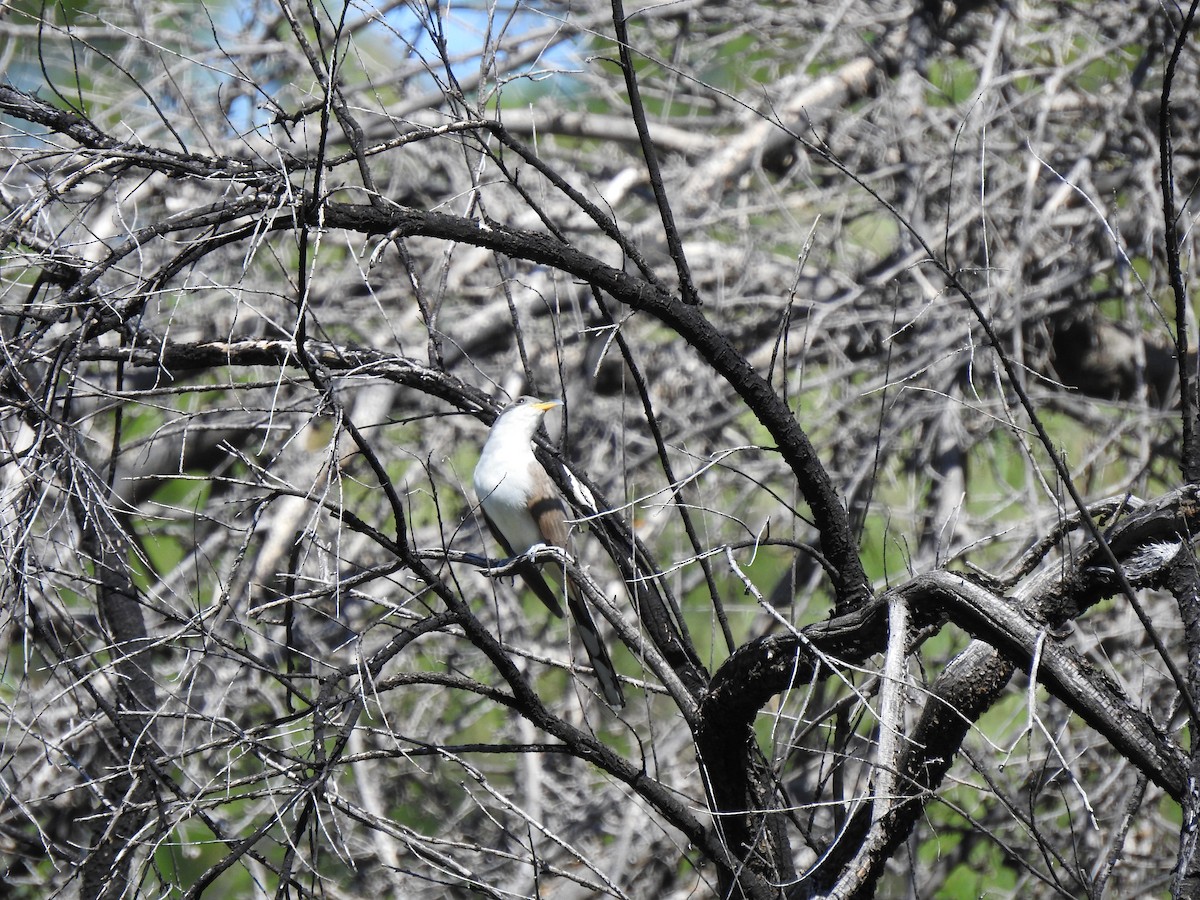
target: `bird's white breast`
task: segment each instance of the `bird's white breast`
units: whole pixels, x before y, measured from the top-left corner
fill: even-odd
[[[485,444],[474,474],[474,487],[482,507],[492,522],[505,538],[514,554],[520,554],[544,540],[528,510],[528,503],[534,487],[534,480],[529,461],[531,457],[527,438],[521,438],[525,446],[512,446],[512,441],[495,439],[494,435]]]

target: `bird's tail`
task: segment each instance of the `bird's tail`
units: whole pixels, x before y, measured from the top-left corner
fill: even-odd
[[[588,606],[573,583],[568,591],[568,603],[581,641],[599,682],[602,693],[606,701],[611,707],[620,708],[625,705],[625,698],[609,654]]]

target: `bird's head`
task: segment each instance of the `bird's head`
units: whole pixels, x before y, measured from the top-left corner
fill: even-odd
[[[519,431],[532,438],[547,411],[561,405],[560,400],[543,400],[530,396],[522,396],[505,408],[492,428]]]

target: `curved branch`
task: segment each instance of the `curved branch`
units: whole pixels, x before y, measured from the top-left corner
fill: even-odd
[[[883,651],[887,637],[886,602],[901,598],[912,607],[914,628],[927,627],[948,619],[978,638],[972,660],[944,671],[925,706],[922,723],[907,746],[901,764],[901,790],[908,799],[889,808],[881,832],[885,837],[868,845],[862,843],[872,818],[869,806],[857,814],[810,876],[819,884],[833,885],[849,867],[861,881],[838,897],[867,897],[889,855],[909,834],[952,761],[971,724],[1000,697],[1014,667],[1030,673],[1172,797],[1181,798],[1187,789],[1187,769],[1182,751],[1101,672],[1049,635],[1047,627],[1029,616],[1022,607],[1038,608],[1039,597],[1018,605],[952,572],[935,572],[915,578],[854,613],[811,625],[799,632],[767,637],[743,646],[715,674],[709,694],[702,703],[697,747],[726,838],[744,858],[754,853],[765,802],[748,803],[744,788],[756,785],[753,727],[756,714],[774,694],[823,679]],[[974,674],[964,677],[964,665]]]
[[[328,203],[311,224],[345,229],[368,235],[426,236],[484,247],[511,256],[554,267],[600,288],[622,304],[649,314],[678,332],[738,393],[775,440],[780,453],[792,471],[812,511],[826,555],[838,572],[834,582],[837,612],[846,613],[864,604],[870,598],[870,589],[843,504],[816,451],[783,399],[697,307],[691,306],[663,290],[543,234],[513,229],[491,222],[481,224],[459,217],[398,207],[387,210],[356,204]]]

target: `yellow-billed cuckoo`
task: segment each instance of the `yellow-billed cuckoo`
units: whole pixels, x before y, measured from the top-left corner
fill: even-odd
[[[566,548],[568,539],[567,508],[553,481],[534,455],[532,447],[533,437],[547,410],[559,405],[559,401],[543,401],[525,395],[508,406],[494,422],[474,472],[474,485],[485,520],[495,538],[509,557],[522,555],[541,543]],[[575,583],[559,567],[551,566],[566,583],[566,596],[579,636],[599,681],[605,699],[611,706],[622,707],[625,701],[614,668],[591,613]],[[559,600],[537,566],[528,561],[513,569],[556,616],[562,617],[563,613]]]

